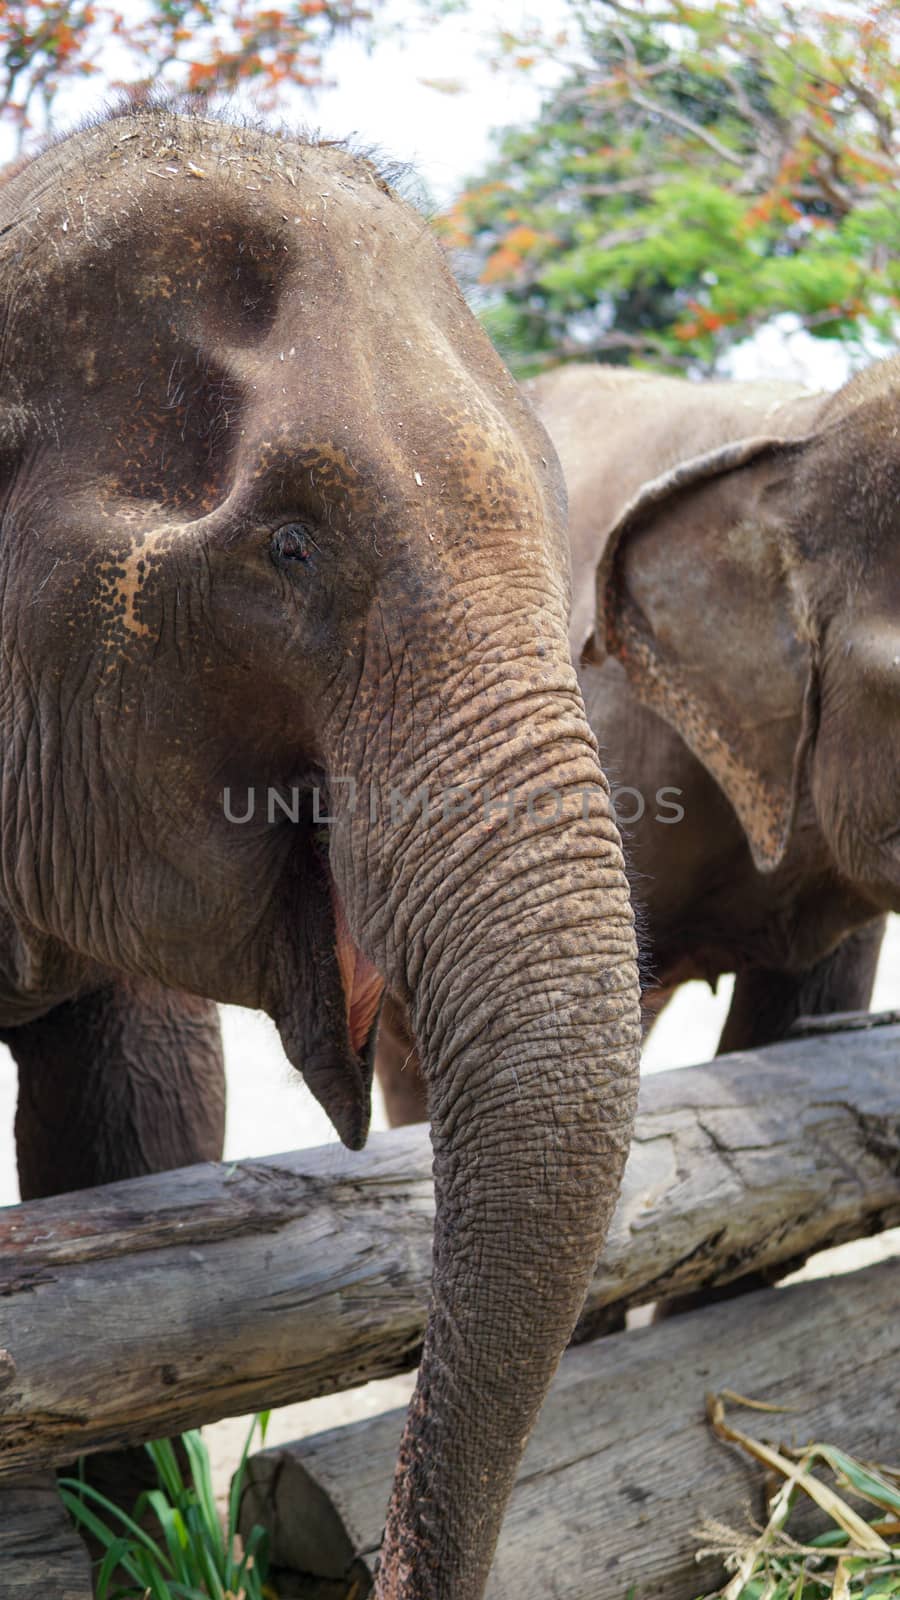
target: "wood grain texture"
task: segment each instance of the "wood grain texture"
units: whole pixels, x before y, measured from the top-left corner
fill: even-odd
[[[88,1552],[64,1511],[52,1474],[11,1485],[0,1485],[0,1590],[5,1600],[92,1600],[93,1590]]]
[[[427,1307],[433,1209],[430,1142],[424,1127],[375,1136],[359,1155],[335,1146],[235,1164],[199,1166],[0,1210],[0,1475],[45,1468],[90,1451],[156,1437],[223,1417],[308,1398],[406,1370],[417,1362]],[[610,1305],[630,1305],[796,1261],[814,1250],[900,1221],[900,1027],[892,1024],[808,1038],[644,1079],[637,1128],[620,1205],[587,1299],[587,1324]]]
[[[790,1038],[806,1037],[829,1032],[845,1032],[900,1023],[900,1009],[878,1012],[849,1011],[824,1015],[802,1015],[795,1020],[790,1029]]]
[[[900,1271],[899,1259],[854,1274],[749,1295],[642,1330],[620,1334],[567,1352],[525,1454],[505,1519],[485,1600],[624,1600],[634,1586],[634,1600],[689,1600],[721,1584],[721,1571],[712,1560],[697,1566],[695,1530],[707,1514],[739,1528],[763,1511],[763,1469],[714,1439],[704,1416],[704,1395],[724,1388],[794,1409],[782,1416],[736,1412],[745,1431],[789,1444],[827,1439],[871,1459],[896,1461],[900,1453]],[[399,1410],[252,1456],[241,1515],[244,1529],[259,1521],[269,1529],[281,1593],[311,1597],[322,1592],[306,1574],[331,1581],[334,1599],[368,1590],[360,1569],[373,1569],[405,1414]],[[809,1532],[817,1511],[798,1525]]]

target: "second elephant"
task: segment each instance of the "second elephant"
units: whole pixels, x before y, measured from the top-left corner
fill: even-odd
[[[652,1020],[681,982],[737,974],[720,1050],[756,1047],[782,1038],[798,1015],[867,1007],[887,913],[900,906],[900,357],[870,367],[835,394],[813,394],[785,383],[693,383],[594,365],[565,366],[525,386],[560,454],[569,490],[573,588],[570,640],[588,713],[615,791],[643,919],[645,1010]],[[402,1014],[388,1005],[377,1067],[393,1121],[425,1117],[425,1098],[409,1055]]]

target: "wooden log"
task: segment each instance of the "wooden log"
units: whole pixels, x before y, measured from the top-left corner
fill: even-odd
[[[872,1460],[897,1460],[900,1399],[900,1259],[848,1275],[748,1295],[648,1328],[620,1334],[567,1352],[526,1451],[506,1516],[485,1600],[620,1600],[632,1593],[636,1600],[689,1600],[720,1586],[723,1574],[715,1561],[696,1564],[697,1528],[707,1515],[740,1529],[763,1513],[763,1469],[714,1439],[704,1416],[704,1395],[726,1388],[793,1409],[784,1416],[739,1413],[739,1425],[756,1436],[802,1445],[813,1439],[832,1442]],[[269,1532],[274,1573],[281,1596],[364,1596],[379,1543],[404,1416],[402,1409],[261,1453],[250,1458],[240,1517],[243,1532],[259,1521]],[[816,1511],[796,1525],[808,1534]]]
[[[354,1155],[337,1146],[223,1166],[205,1165],[0,1211],[0,1344],[9,1354],[0,1371],[0,1473],[45,1468],[87,1452],[138,1441],[262,1407],[300,1400],[406,1370],[417,1362],[427,1305],[433,1204],[428,1130],[416,1127],[374,1137],[366,1151]],[[633,1305],[794,1261],[811,1251],[900,1221],[900,1026],[886,1026],[795,1041],[644,1080],[636,1134],[620,1206],[586,1303],[588,1322],[609,1305]]]
[[[69,1519],[61,1502],[54,1477],[50,1474],[13,1485],[0,1484],[0,1588],[5,1600],[92,1600],[93,1588],[88,1551]]]
[[[851,1011],[824,1015],[802,1015],[795,1020],[789,1030],[789,1038],[808,1037],[824,1033],[856,1031],[893,1024],[900,1023],[900,1010],[876,1012]]]

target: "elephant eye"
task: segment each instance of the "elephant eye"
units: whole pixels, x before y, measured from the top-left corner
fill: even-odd
[[[274,564],[280,568],[295,569],[310,560],[312,553],[317,547],[308,526],[298,522],[292,522],[277,529],[271,537],[271,554]]]

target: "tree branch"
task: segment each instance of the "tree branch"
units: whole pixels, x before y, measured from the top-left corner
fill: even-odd
[[[578,341],[570,338],[562,340],[546,362],[548,366],[556,365],[561,360],[576,360],[618,351],[627,350],[637,354],[650,355],[677,369],[686,371],[697,364],[698,358],[694,355],[679,356],[669,349],[661,339],[655,338],[652,334],[638,335],[613,330],[586,342]]]
[[[874,151],[865,150],[848,143],[842,145],[830,138],[820,128],[809,126],[806,134],[815,146],[833,157],[837,158],[849,156],[882,172],[896,183],[900,182],[900,164],[896,161],[885,158]]]
[[[650,99],[634,88],[629,81],[629,97],[632,103],[651,114],[668,121],[702,142],[723,160],[743,171],[746,165],[746,158],[730,150],[706,130],[687,117],[665,105]]]

